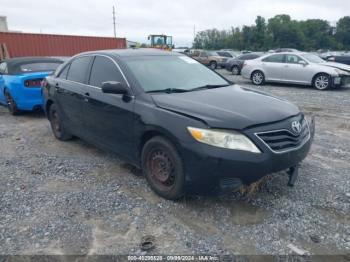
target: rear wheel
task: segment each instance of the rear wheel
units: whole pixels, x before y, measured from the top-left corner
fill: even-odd
[[[331,78],[326,74],[319,74],[314,78],[313,85],[316,89],[321,90],[325,90],[329,88],[331,84]]]
[[[16,104],[10,93],[7,91],[5,91],[5,95],[8,109],[10,113],[10,114],[15,115],[21,114],[19,113],[22,112],[18,109]]]
[[[143,172],[152,190],[165,199],[174,200],[181,198],[184,194],[184,186],[185,178],[182,161],[174,145],[165,138],[158,136],[147,141],[143,148],[141,157],[142,161],[142,166]]]
[[[240,70],[238,66],[233,66],[231,70],[232,74],[235,75],[239,75],[240,74]]]
[[[217,62],[213,61],[211,63],[210,61],[209,67],[213,70],[215,70],[217,67]]]
[[[265,77],[263,73],[264,72],[258,71],[254,71],[252,74],[251,79],[253,84],[256,85],[263,85],[265,81]]]
[[[64,141],[66,141],[72,139],[72,135],[65,130],[62,124],[62,119],[60,114],[55,104],[52,104],[49,108],[49,119],[54,136],[59,140]]]

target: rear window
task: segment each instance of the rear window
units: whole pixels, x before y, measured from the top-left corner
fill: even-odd
[[[19,67],[20,72],[23,73],[39,72],[48,71],[55,71],[57,68],[61,63],[62,62],[37,62],[33,63],[21,64]]]

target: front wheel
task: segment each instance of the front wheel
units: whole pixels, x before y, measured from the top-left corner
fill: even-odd
[[[263,73],[264,72],[258,71],[254,71],[252,74],[251,79],[253,84],[256,85],[263,85],[265,81],[265,77]]]
[[[176,200],[180,198],[184,195],[184,186],[185,178],[182,161],[174,145],[165,138],[158,136],[147,141],[142,150],[141,158],[142,162],[142,170],[152,190],[162,197],[169,200]]]
[[[21,111],[18,109],[16,103],[11,95],[7,90],[5,93],[5,95],[8,109],[10,113],[10,114],[16,116],[14,115],[19,115]]]
[[[72,135],[65,130],[63,125],[61,116],[55,104],[52,104],[49,109],[48,113],[49,119],[54,136],[59,140],[64,141],[66,141],[72,139]]]
[[[318,74],[314,79],[313,84],[314,88],[318,89],[319,90],[325,90],[329,88],[331,83],[331,79],[329,75],[325,74]]]
[[[217,67],[217,63],[215,61],[211,61],[213,62],[210,62],[209,67],[213,70],[215,70]]]

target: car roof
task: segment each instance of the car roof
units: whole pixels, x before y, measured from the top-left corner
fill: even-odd
[[[20,72],[19,67],[22,65],[32,63],[62,63],[65,61],[62,59],[51,57],[17,57],[19,58],[14,58],[6,59],[0,62],[6,62],[7,64],[8,73],[11,74],[19,74]]]
[[[52,57],[40,57],[37,56],[33,57],[22,57],[12,58],[6,59],[0,62],[5,62],[9,65],[21,64],[25,63],[36,62],[62,62],[63,60],[63,59]]]
[[[299,51],[301,52],[287,52],[271,53],[265,53],[267,54],[263,56],[279,55],[302,55],[309,54],[311,53],[303,52]]]
[[[88,54],[92,54],[90,55],[97,54],[108,55],[120,57],[131,57],[152,56],[181,56],[183,55],[176,52],[173,52],[156,49],[150,48],[142,48],[138,49],[122,49],[102,50],[97,51],[85,52],[77,55]]]

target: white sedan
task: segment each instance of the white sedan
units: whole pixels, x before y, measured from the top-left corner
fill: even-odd
[[[271,54],[263,56],[253,60],[245,61],[241,74],[244,78],[251,79],[252,83],[256,85],[261,85],[267,82],[290,83],[294,84],[309,85],[314,87],[319,90],[323,90],[334,87],[350,87],[350,66],[338,63],[331,62],[327,62],[315,55],[308,53],[284,52],[286,53]]]

